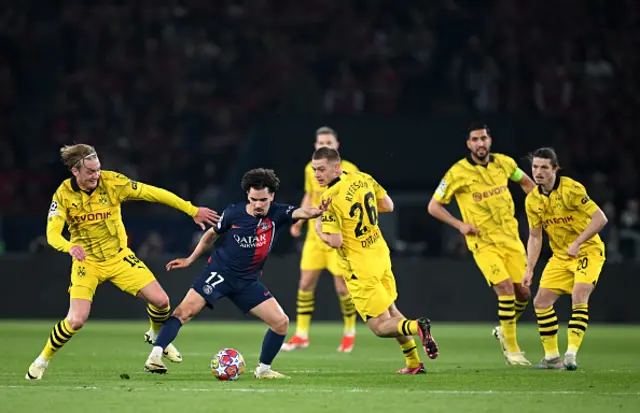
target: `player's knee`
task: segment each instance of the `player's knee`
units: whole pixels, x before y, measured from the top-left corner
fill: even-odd
[[[310,291],[314,291],[317,284],[319,273],[318,271],[314,271],[302,270],[301,277],[299,283],[299,289],[303,291],[309,292]]]
[[[157,295],[159,296],[153,298],[153,300],[150,300],[150,304],[154,306],[155,308],[160,309],[164,309],[169,307],[170,305],[170,301],[168,295],[165,293],[161,294]]]
[[[67,319],[70,328],[77,331],[78,330],[82,328],[88,319],[89,314],[87,312],[86,314],[82,313],[77,313],[70,312],[67,317]]]
[[[545,309],[551,306],[552,305],[552,301],[540,294],[537,294],[533,300],[533,304],[535,309]]]
[[[270,328],[275,332],[281,335],[286,335],[288,331],[289,323],[289,317],[285,314],[284,313],[274,321],[271,323]]]
[[[529,287],[518,286],[516,291],[516,295],[518,300],[523,301],[529,301],[531,297],[531,292]]]
[[[506,280],[504,281],[499,283],[495,285],[494,286],[494,290],[498,296],[506,295],[513,295],[514,293],[514,286],[511,280]]]

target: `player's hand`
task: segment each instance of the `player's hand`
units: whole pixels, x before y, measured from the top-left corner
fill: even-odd
[[[472,234],[476,234],[480,233],[480,230],[472,224],[468,223],[462,223],[459,228],[458,227],[460,233],[464,235]]]
[[[521,281],[522,286],[526,287],[530,287],[532,283],[533,273],[532,271],[527,271],[524,276],[522,282]]]
[[[167,271],[171,271],[172,269],[185,268],[190,266],[192,262],[189,258],[179,258],[173,260],[168,263],[167,262],[166,269]]]
[[[72,257],[81,262],[83,262],[86,258],[86,251],[82,248],[84,247],[77,245],[75,245],[70,248],[69,253]]]
[[[567,253],[570,257],[577,258],[580,248],[580,244],[573,242],[567,251]]]
[[[290,228],[290,232],[292,237],[297,238],[301,236],[302,230],[301,225],[296,224],[292,224]]]
[[[325,200],[325,199],[322,200],[320,205],[318,207],[319,211],[320,209],[320,214],[321,214],[327,211],[330,204],[331,204],[332,200],[332,198],[330,197]]]
[[[206,230],[205,223],[211,226],[215,226],[219,221],[220,217],[217,212],[208,208],[204,207],[199,207],[197,214],[192,219],[200,226],[202,230]]]

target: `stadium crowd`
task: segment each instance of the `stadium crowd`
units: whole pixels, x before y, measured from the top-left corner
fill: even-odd
[[[74,141],[96,144],[106,165],[137,179],[156,183],[188,199],[203,200],[214,198],[234,161],[252,117],[272,111],[345,114],[371,113],[381,115],[424,112],[537,113],[556,124],[555,144],[564,167],[587,186],[591,195],[611,218],[604,234],[613,260],[640,255],[634,251],[640,237],[638,197],[640,143],[633,135],[639,128],[638,108],[640,96],[638,44],[640,37],[640,4],[632,0],[608,1],[556,0],[550,14],[547,3],[522,0],[465,1],[461,0],[421,1],[264,0],[86,1],[62,0],[55,2],[24,2],[0,10],[0,208],[4,213],[40,212],[66,173],[60,166],[56,152],[60,145]]]

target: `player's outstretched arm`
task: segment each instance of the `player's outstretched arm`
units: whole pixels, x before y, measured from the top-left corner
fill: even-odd
[[[572,244],[567,252],[569,256],[576,258],[578,255],[581,244],[590,239],[594,236],[601,231],[608,222],[608,219],[602,210],[599,207],[591,216],[591,221],[585,229],[576,239]]]
[[[472,224],[464,222],[451,215],[441,203],[434,198],[429,201],[428,210],[429,214],[441,221],[459,230],[463,235],[473,234],[477,234],[481,231]]]
[[[161,203],[179,210],[192,217],[197,224],[204,230],[206,224],[213,226],[219,221],[220,217],[217,212],[205,207],[196,207],[191,202],[184,200],[173,193],[164,189],[150,185],[130,180],[123,175],[118,175],[115,179],[115,185],[120,188],[119,193],[119,197],[121,201],[130,200],[144,200],[150,202]]]
[[[210,248],[218,237],[218,234],[211,228],[203,234],[199,242],[192,253],[188,258],[181,258],[175,259],[169,262],[166,266],[167,271],[171,271],[173,269],[181,268],[185,268],[189,266],[206,251]]]
[[[297,238],[301,235],[302,225],[303,227],[305,221],[301,219],[291,225],[290,231],[291,235],[295,238]],[[300,205],[303,207],[311,206],[311,197],[309,193],[305,192]]]
[[[303,219],[309,219],[316,218],[323,214],[327,209],[331,202],[331,198],[327,199],[328,200],[323,200],[319,206],[302,206],[295,210],[292,214],[292,218],[296,220]]]
[[[537,227],[533,228],[530,228],[530,232],[527,245],[527,270],[522,282],[522,286],[529,287],[532,282],[533,272],[539,258],[542,246],[543,239],[542,234],[542,227]]]

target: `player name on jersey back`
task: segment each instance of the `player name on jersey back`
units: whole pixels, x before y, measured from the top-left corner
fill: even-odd
[[[368,274],[376,274],[391,267],[388,247],[378,225],[378,200],[386,196],[386,192],[370,175],[360,172],[345,173],[332,182],[323,195],[323,199],[332,198],[328,211],[322,217],[322,232],[342,234],[343,244],[338,251],[346,262],[350,272],[364,276]]]

